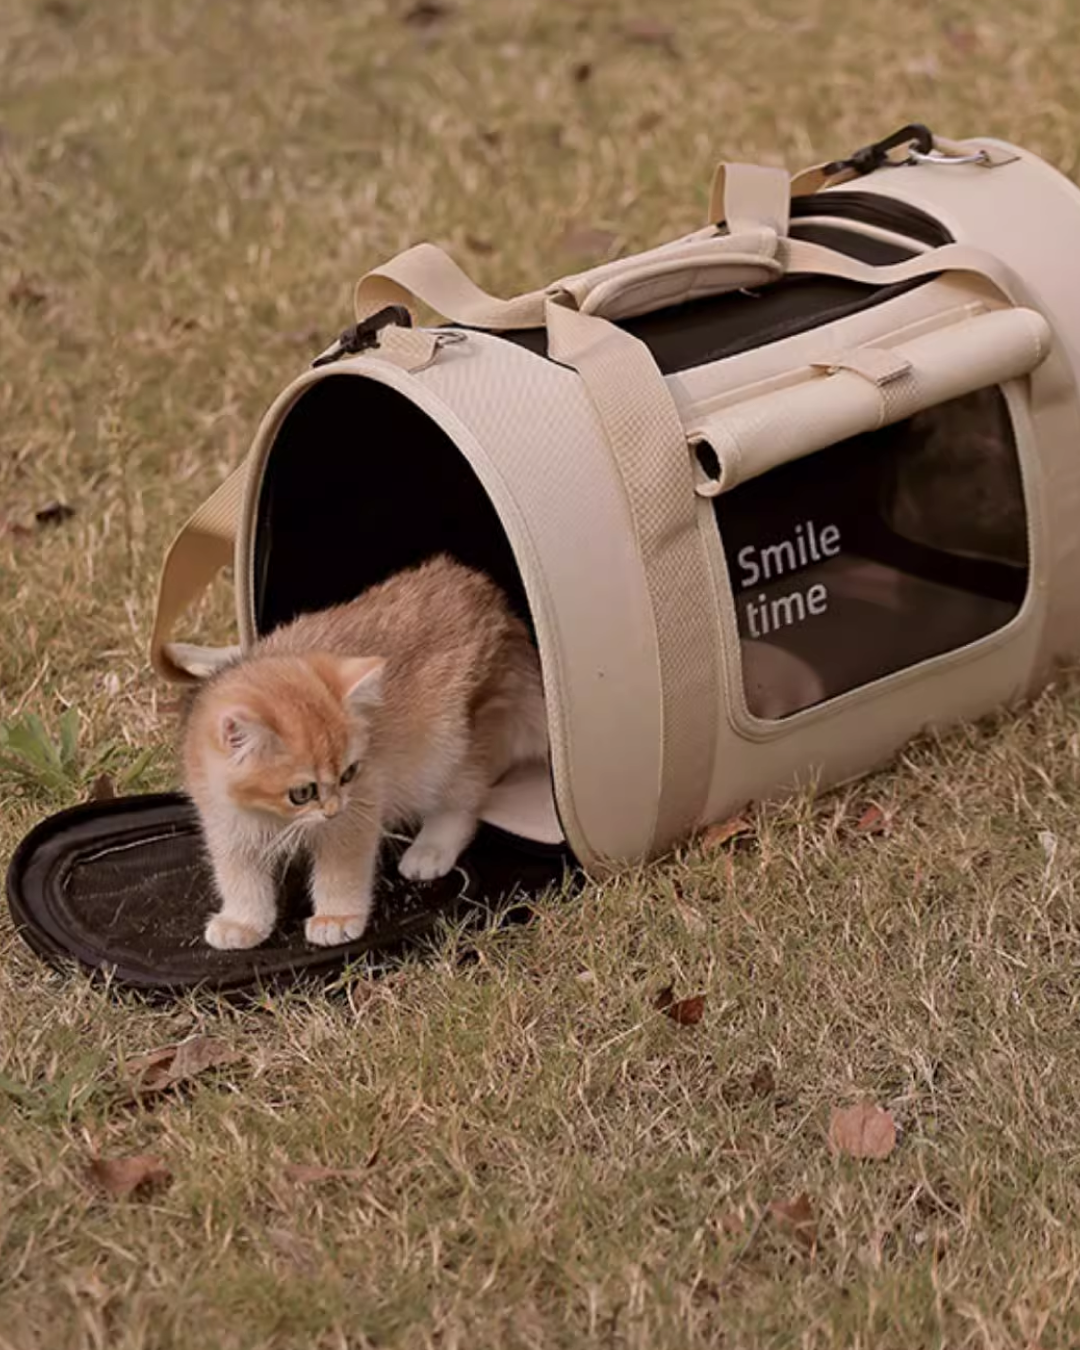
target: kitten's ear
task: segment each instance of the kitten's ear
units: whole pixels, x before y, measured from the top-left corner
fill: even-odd
[[[262,722],[246,707],[237,705],[226,708],[219,716],[218,727],[221,744],[233,760],[238,762],[246,758],[252,753],[268,746],[275,738],[274,732]]]
[[[382,657],[344,658],[340,663],[343,699],[347,706],[354,710],[362,710],[378,704],[382,698],[385,661]]]

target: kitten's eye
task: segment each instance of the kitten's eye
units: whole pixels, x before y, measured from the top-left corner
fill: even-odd
[[[287,798],[293,805],[302,806],[314,800],[319,792],[316,782],[311,782],[289,789]]]
[[[339,780],[341,785],[346,785],[354,779],[358,770],[358,763],[355,762],[346,767]]]

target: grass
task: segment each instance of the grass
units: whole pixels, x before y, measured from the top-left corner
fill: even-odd
[[[912,747],[892,769],[845,795],[759,814],[752,839],[679,857],[566,902],[547,900],[531,928],[446,939],[381,980],[279,994],[238,1009],[203,999],[153,1007],[44,968],[3,924],[0,936],[0,1347],[440,1347],[1067,1347],[1080,1343],[1080,1077],[1076,809],[1080,794],[1080,681],[1066,676],[1032,706]],[[79,799],[100,763],[148,788],[173,782],[167,691],[148,674],[145,652],[156,567],[172,530],[242,454],[268,401],[348,319],[352,282],[371,263],[422,237],[448,245],[483,285],[506,294],[589,261],[582,252],[640,248],[700,223],[713,161],[726,157],[800,165],[847,151],[916,117],[949,134],[993,133],[1026,144],[1074,176],[1080,167],[1075,101],[1080,13],[1068,0],[941,4],[898,12],[883,0],[764,0],[758,7],[700,0],[459,0],[407,22],[410,1],[6,0],[0,11],[0,675],[0,719],[59,749],[44,780],[8,757],[0,767],[0,855],[44,813]],[[122,1086],[127,1059],[195,1032],[224,1038],[242,1057],[161,1098],[133,1104]],[[903,1131],[892,1158],[864,1164],[832,1158],[825,1139],[831,1107],[865,1096],[890,1106]],[[108,1199],[84,1181],[91,1156],[158,1155],[174,1180],[143,1199]],[[653,1007],[662,986],[707,997],[701,1024],[681,1028]],[[805,1192],[817,1223],[812,1245],[768,1210]],[[289,1162],[347,1169],[359,1175],[301,1185],[287,1179]],[[852,826],[871,800],[884,810],[888,831],[866,836]],[[54,499],[77,512],[50,528],[33,514]],[[230,597],[223,586],[207,620],[225,628]]]

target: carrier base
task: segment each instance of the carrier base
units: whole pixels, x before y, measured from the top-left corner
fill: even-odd
[[[311,947],[304,938],[303,922],[310,910],[300,868],[284,878],[278,926],[263,946],[239,952],[210,949],[203,937],[205,922],[218,905],[193,806],[180,794],[156,794],[77,806],[44,820],[23,839],[10,863],[6,883],[8,903],[18,932],[34,951],[57,966],[73,961],[121,986],[175,995],[196,988],[222,992],[339,972],[348,961],[381,959],[432,932],[441,919],[483,915],[510,897],[531,895],[563,880],[574,864],[564,845],[532,842],[485,823],[453,872],[434,882],[412,883],[399,876],[395,865],[406,844],[389,838],[384,845],[372,919],[363,938],[335,947]]]

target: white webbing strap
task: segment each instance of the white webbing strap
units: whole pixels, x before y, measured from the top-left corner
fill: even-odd
[[[546,290],[539,290],[508,299],[494,297],[477,286],[449,255],[435,245],[421,242],[367,273],[357,284],[353,303],[357,320],[362,321],[388,305],[399,304],[411,309],[417,300],[451,321],[467,326],[500,331],[543,327]]]
[[[165,678],[177,682],[188,682],[200,678],[230,655],[234,649],[217,649],[170,643],[169,639],[181,615],[196,598],[206,591],[220,570],[232,562],[247,472],[246,458],[195,512],[176,535],[167,553],[161,573],[150,645],[152,666]]]
[[[704,600],[710,585],[706,555],[699,531],[686,434],[665,381],[645,344],[607,321],[549,302],[547,318],[550,357],[578,371],[597,413],[624,486],[653,611],[662,703],[661,777],[651,851],[663,849],[696,826],[704,809],[711,775],[720,700],[718,642]]]
[[[884,266],[875,266],[836,252],[821,245],[787,238],[781,242],[781,255],[785,263],[785,274],[805,273],[840,278],[882,287],[943,273],[969,273],[989,281],[1002,296],[1014,304],[1028,304],[1020,278],[994,255],[968,245],[950,244],[900,263]]]
[[[725,222],[731,235],[755,228],[765,227],[782,236],[787,234],[790,212],[791,182],[785,169],[735,163],[720,163],[716,169],[710,194],[709,217],[711,223]]]
[[[620,258],[551,283],[548,287],[504,300],[496,298],[475,285],[450,256],[432,244],[419,244],[367,273],[357,285],[353,304],[359,322],[389,305],[398,304],[414,310],[417,301],[455,324],[498,331],[537,328],[545,325],[545,303],[550,299],[567,299],[583,311],[621,319],[711,295],[767,283],[781,275],[778,231],[761,225],[749,226],[737,234],[721,235],[708,229],[627,258]]]

